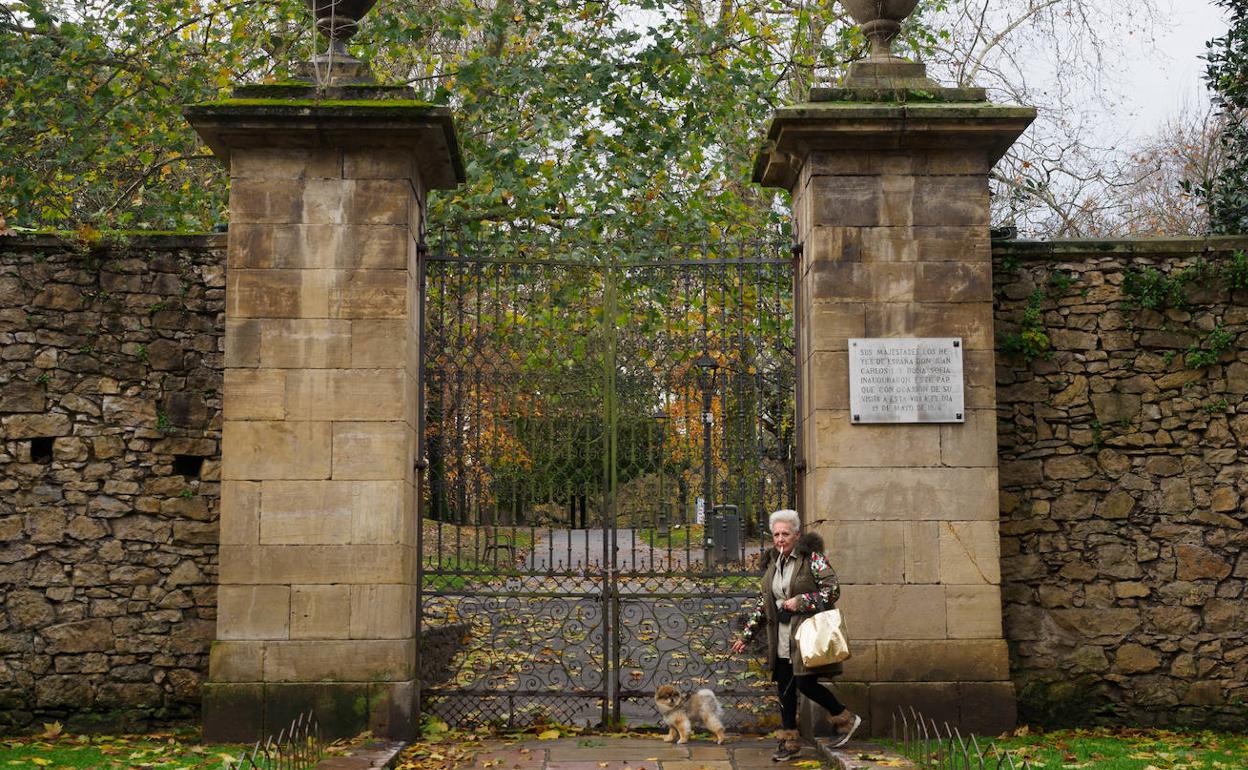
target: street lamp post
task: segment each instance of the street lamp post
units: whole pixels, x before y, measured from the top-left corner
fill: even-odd
[[[668,415],[664,409],[660,409],[654,414],[654,419],[659,427],[658,448],[658,478],[659,482],[658,501],[658,507],[656,512],[655,531],[657,535],[668,536],[670,532],[670,521],[668,505],[665,494],[665,480],[666,472],[664,450],[666,435],[665,427]],[[654,539],[652,536],[651,546]]]
[[[703,426],[703,511],[705,563],[709,566],[711,560],[713,541],[711,530],[710,514],[713,508],[712,499],[713,481],[712,434],[714,419],[712,408],[718,362],[705,351],[696,362],[698,383],[702,391],[703,400],[701,418]]]

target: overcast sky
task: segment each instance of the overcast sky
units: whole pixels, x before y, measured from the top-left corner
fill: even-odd
[[[1206,51],[1205,42],[1224,34],[1228,26],[1221,9],[1215,6],[1211,0],[1173,0],[1169,4],[1169,23],[1159,25],[1153,40],[1137,39],[1128,51],[1134,61],[1128,68],[1120,93],[1124,95],[1123,103],[1115,109],[1128,125],[1133,127],[1131,133],[1138,137],[1152,133],[1169,119],[1177,116],[1185,106],[1194,108],[1207,103],[1207,90],[1202,79],[1205,63],[1200,57]]]

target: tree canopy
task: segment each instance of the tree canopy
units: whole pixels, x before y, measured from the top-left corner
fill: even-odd
[[[20,0],[0,5],[0,167],[0,213],[12,226],[71,229],[83,224],[138,229],[205,229],[219,219],[225,192],[224,176],[181,117],[181,104],[214,95],[234,77],[262,77],[274,69],[267,49],[294,17],[294,8],[255,1],[128,0],[118,3],[41,0]]]
[[[1248,232],[1248,126],[1244,123],[1248,115],[1248,0],[1216,0],[1217,4],[1229,12],[1229,27],[1226,35],[1208,42],[1205,80],[1213,94],[1213,101],[1220,114],[1221,122],[1220,144],[1224,161],[1219,173],[1211,179],[1195,179],[1190,186],[1208,207],[1210,230],[1216,234],[1235,234]]]
[[[449,105],[454,110],[469,175],[464,187],[432,197],[431,224],[463,229],[551,229],[591,237],[617,232],[666,232],[712,238],[774,236],[787,228],[787,208],[776,194],[749,185],[750,162],[772,109],[801,100],[813,81],[832,77],[866,50],[864,40],[832,0],[409,0],[378,5],[351,44],[383,82],[409,83],[421,97]],[[134,229],[202,230],[224,221],[227,180],[182,117],[182,104],[219,98],[233,83],[283,80],[312,51],[312,26],[304,2],[289,0],[8,0],[0,15],[0,227]],[[1104,216],[1106,191],[1138,175],[1138,162],[1096,145],[1081,104],[1106,76],[1115,46],[1154,25],[1155,0],[1106,3],[1099,0],[921,0],[898,48],[928,61],[936,78],[946,83],[987,85],[995,100],[1040,106],[1041,118],[997,169],[996,218],[1032,234],[1106,234],[1129,220],[1120,201]]]
[[[770,194],[749,185],[749,164],[768,113],[806,90],[818,65],[832,65],[862,50],[863,39],[827,4],[764,0],[706,3],[689,0],[619,0],[611,2],[421,0],[380,5],[367,19],[352,44],[382,82],[408,83],[423,96],[454,108],[468,169],[467,185],[432,201],[432,222],[453,227],[557,227],[599,236],[604,227],[748,236],[779,232],[786,219]],[[204,229],[224,220],[225,179],[180,115],[183,104],[214,98],[234,82],[281,80],[311,51],[311,25],[304,4],[288,0],[17,0],[0,8],[0,96],[6,105],[0,116],[0,213],[11,225],[38,228]]]

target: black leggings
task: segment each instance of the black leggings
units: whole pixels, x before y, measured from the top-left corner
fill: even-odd
[[[831,691],[819,684],[817,675],[813,674],[794,676],[790,660],[777,657],[773,674],[779,695],[782,724],[782,729],[791,730],[797,728],[797,697],[799,692],[825,709],[832,716],[838,716],[845,708]]]

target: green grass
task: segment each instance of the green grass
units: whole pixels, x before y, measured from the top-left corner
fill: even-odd
[[[716,577],[710,579],[711,583],[716,587],[721,589],[746,590],[757,590],[760,586],[760,575],[732,575]]]
[[[1010,753],[1017,767],[1022,770],[1024,760],[1035,770],[1188,770],[1241,770],[1248,767],[1248,735],[1205,732],[1177,732],[1128,728],[1098,728],[1094,729],[1065,730],[992,739],[999,748]],[[982,741],[981,746],[986,747],[989,741]]]
[[[688,546],[690,550],[698,550],[703,548],[704,526],[695,524],[676,528],[670,528],[667,533],[661,533],[653,528],[643,528],[639,530],[640,538],[654,548],[669,548],[683,550]]]
[[[1150,767],[1162,770],[1238,770],[1248,766],[1248,736],[1204,732],[1182,733],[1154,730],[1124,729],[1092,729],[1052,732],[1039,735],[1015,737],[998,742],[1002,749],[1009,749],[1016,759],[1027,759],[1035,770],[1146,770]]]
[[[194,732],[179,731],[138,735],[68,735],[0,738],[0,768],[42,768],[46,770],[58,770],[62,768],[90,768],[104,770],[141,767],[156,770],[216,770],[225,766],[225,759],[236,759],[243,750],[242,745],[200,744]]]
[[[500,526],[495,528],[495,542],[498,544],[511,544],[519,551],[527,551],[532,547],[533,533],[532,529],[521,527],[504,527]]]

